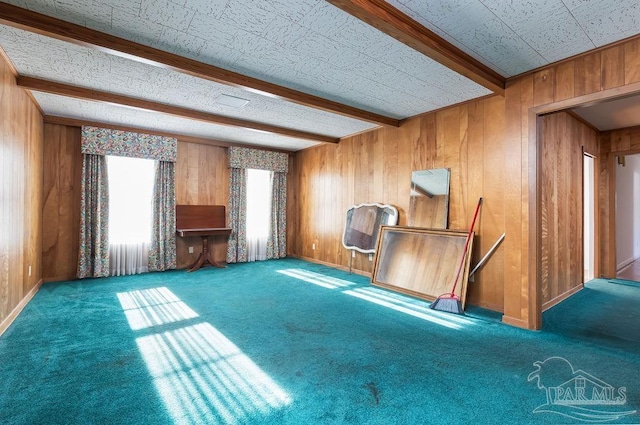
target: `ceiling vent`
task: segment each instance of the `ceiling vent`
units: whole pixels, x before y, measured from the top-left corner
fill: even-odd
[[[216,104],[222,105],[235,108],[240,108],[244,106],[249,103],[249,100],[223,94],[216,99]]]

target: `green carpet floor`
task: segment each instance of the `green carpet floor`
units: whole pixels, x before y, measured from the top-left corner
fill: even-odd
[[[190,274],[183,271],[45,284],[0,340],[0,424],[202,424],[223,423],[258,424],[519,424],[634,423],[640,422],[640,288],[596,279],[579,293],[544,314],[544,330],[534,333],[501,324],[499,315],[472,307],[465,317],[432,311],[427,303],[371,286],[366,278],[293,258],[230,266],[225,269],[206,268]],[[595,384],[600,398],[590,406],[555,402],[547,403],[547,389],[567,389],[577,377],[589,392]]]

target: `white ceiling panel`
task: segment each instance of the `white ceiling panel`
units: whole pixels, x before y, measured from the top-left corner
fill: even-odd
[[[316,145],[319,143],[295,138],[275,135],[258,131],[249,130],[211,124],[154,112],[99,102],[80,100],[44,93],[34,92],[34,97],[47,114],[89,121],[95,121],[114,125],[135,127],[146,130],[166,132],[232,143],[265,146],[278,149],[295,151]]]
[[[213,7],[207,7],[204,2],[156,0],[119,0],[105,3],[83,0],[50,1],[46,0],[11,0],[10,3],[145,44],[240,73],[362,109],[400,119],[449,105],[452,99],[459,102],[485,95],[490,91],[422,55],[415,55],[412,49],[350,16],[326,2],[316,0],[220,1]],[[413,76],[424,80],[418,89],[409,90],[395,86],[398,76],[411,75],[406,66],[421,65],[431,69],[431,75]],[[441,77],[456,84],[432,88],[432,81]],[[390,45],[396,46],[383,56],[378,53]]]
[[[640,3],[636,0],[432,0],[388,0],[386,1],[456,46],[506,77],[513,76],[637,34],[640,22]]]
[[[336,137],[341,137],[374,128],[373,124],[271,98],[236,88],[123,58],[20,30],[0,25],[0,36],[6,53],[10,56],[20,75],[29,76],[160,102],[197,110],[300,130]],[[223,94],[246,99],[250,101],[246,106],[237,109],[217,104],[215,100]]]
[[[8,3],[96,30],[308,94],[399,120],[490,94],[492,92],[322,0],[112,0],[9,0]],[[513,76],[639,33],[640,2],[632,0],[387,0],[390,4],[505,77]],[[338,138],[375,128],[375,124],[199,78],[5,26],[0,26],[0,42],[19,74],[255,122]],[[109,106],[38,93],[45,114],[57,115],[103,121],[138,127],[146,119],[168,131],[182,130],[226,141],[302,149],[315,143],[302,140],[296,148],[292,138],[227,127],[180,118],[157,118],[159,114]],[[235,109],[214,103],[223,94],[249,100],[248,105]],[[176,124],[176,129],[168,129],[166,123]]]

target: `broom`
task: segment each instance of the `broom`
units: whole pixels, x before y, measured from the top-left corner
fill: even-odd
[[[455,291],[465,260],[470,240],[472,236],[475,224],[482,202],[482,196],[478,202],[472,222],[471,227],[466,239],[461,259],[457,269],[451,292],[438,297],[431,303],[430,308],[436,310],[464,315],[464,311],[459,297],[455,295]]]

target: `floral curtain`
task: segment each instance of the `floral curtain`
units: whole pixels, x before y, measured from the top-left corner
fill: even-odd
[[[156,168],[153,201],[153,224],[151,246],[149,252],[149,271],[162,271],[176,268],[176,232],[175,209],[176,204],[175,187],[175,166],[174,162],[159,161]]]
[[[246,222],[246,169],[260,169],[273,171],[271,223],[270,234],[267,243],[267,258],[281,258],[286,256],[286,177],[288,169],[288,154],[279,152],[261,150],[238,147],[229,147],[228,152],[228,165],[231,170],[230,176],[229,225],[233,230],[229,240],[227,259],[228,263],[247,261]]]
[[[270,234],[267,243],[267,258],[270,259],[286,257],[286,208],[287,176],[285,172],[273,172],[271,212],[271,221]]]
[[[108,216],[109,207],[108,202],[108,181],[105,156],[99,155],[83,154],[83,161],[81,191],[79,257],[77,272],[77,278],[96,277],[109,276]]]
[[[228,239],[227,263],[246,262],[248,257],[247,252],[246,225],[246,176],[245,169],[235,168],[230,169],[230,192],[228,210],[228,226],[233,229]]]
[[[89,126],[82,126],[81,150],[85,158],[83,168],[81,214],[80,249],[78,268],[78,277],[101,276],[109,276],[108,209],[108,185],[105,156],[110,155],[149,159],[159,161],[154,189],[154,217],[152,246],[149,253],[149,270],[164,270],[176,267],[175,228],[175,172],[174,164],[177,159],[177,139],[147,134],[121,131]],[[119,259],[126,262],[131,259]]]
[[[237,147],[228,147],[228,167],[242,169],[261,169],[276,172],[282,172],[286,173],[288,170],[288,154],[280,152],[269,151]]]
[[[98,155],[110,155],[149,159],[161,161],[176,162],[177,158],[177,139],[141,133],[135,133],[89,126],[83,126],[81,147],[82,153]]]

